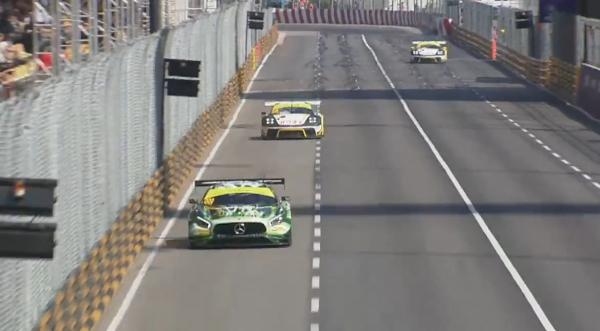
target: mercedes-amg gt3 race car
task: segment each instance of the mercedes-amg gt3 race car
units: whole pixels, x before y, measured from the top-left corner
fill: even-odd
[[[285,185],[283,177],[274,179],[232,179],[195,181],[195,187],[208,187],[201,200],[192,199],[188,200],[192,205],[188,220],[188,235],[190,248],[224,246],[291,246],[292,227],[291,206],[288,198],[284,196],[279,199],[270,185]]]
[[[448,51],[447,42],[443,41],[413,41],[410,52],[411,54],[411,61],[412,63],[430,60],[437,62],[447,62],[448,56]]]
[[[265,103],[265,107],[271,107],[270,112],[261,112],[261,119],[262,127],[261,132],[261,138],[266,139],[293,138],[321,138],[325,135],[324,117],[320,110],[321,101],[270,101]]]

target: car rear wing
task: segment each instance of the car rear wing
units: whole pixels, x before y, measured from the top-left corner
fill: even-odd
[[[412,45],[415,46],[419,44],[425,43],[429,43],[436,44],[442,46],[446,46],[447,44],[447,42],[445,41],[436,41],[432,40],[430,41],[414,41],[413,40]]]
[[[268,185],[285,185],[285,178],[242,178],[240,179],[223,179],[203,180],[199,180],[195,181],[195,187],[204,187],[231,182],[257,182]]]
[[[320,106],[321,102],[320,100],[283,100],[281,101],[268,101],[264,103],[265,107],[272,107],[278,104],[283,103],[289,103],[293,105],[295,103],[307,103],[314,106]]]

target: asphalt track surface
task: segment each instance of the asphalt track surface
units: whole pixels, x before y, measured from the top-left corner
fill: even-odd
[[[292,247],[263,249],[189,250],[186,245],[186,219],[177,218],[131,300],[124,299],[148,254],[144,252],[96,330],[106,330],[111,322],[121,330],[341,330],[597,330],[600,323],[600,223],[600,127],[536,87],[528,85],[490,63],[451,45],[448,64],[410,64],[407,50],[411,40],[423,38],[416,29],[390,29],[318,27],[306,32],[297,27],[283,27],[285,38],[262,68],[235,123],[202,178],[285,176],[286,190],[294,205],[294,241]],[[323,141],[261,141],[258,136],[263,101],[303,97],[320,97],[328,131]],[[418,121],[528,288],[532,297],[527,297],[489,240],[413,121]],[[385,78],[364,41],[370,46],[415,118],[410,118]]]

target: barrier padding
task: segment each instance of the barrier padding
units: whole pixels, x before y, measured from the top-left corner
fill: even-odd
[[[217,101],[197,119],[193,126],[166,158],[163,166],[157,170],[141,191],[135,195],[104,236],[100,239],[84,261],[80,265],[67,279],[62,289],[57,292],[49,307],[41,317],[35,330],[45,331],[90,330],[97,323],[127,274],[130,266],[144,246],[157,226],[164,217],[165,209],[174,203],[189,183],[185,182],[195,169],[195,165],[205,157],[212,142],[225,125],[225,121],[235,108],[240,100],[241,93],[248,85],[256,67],[256,62],[261,62],[265,52],[256,52],[255,49],[268,50],[276,44],[278,36],[277,30],[274,26],[269,33],[261,39],[244,65],[228,83],[218,97]]]
[[[288,24],[339,24],[362,25],[379,25],[402,26],[420,26],[424,24],[429,14],[410,11],[395,11],[379,9],[371,10],[322,9],[314,8],[312,9],[276,9],[274,13],[276,22]]]

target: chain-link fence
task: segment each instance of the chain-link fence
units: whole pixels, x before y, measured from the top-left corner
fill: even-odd
[[[0,259],[0,331],[30,330],[56,291],[108,228],[129,200],[146,182],[158,165],[157,136],[162,130],[157,93],[162,93],[160,64],[163,44],[165,57],[203,61],[198,98],[166,97],[164,113],[165,152],[171,150],[207,106],[213,102],[220,91],[244,61],[246,49],[250,50],[256,40],[245,35],[246,13],[251,7],[250,2],[241,2],[211,14],[204,14],[166,33],[145,37],[110,54],[101,54],[83,66],[65,71],[17,100],[0,103],[0,177],[58,178],[57,199],[54,217],[43,220],[58,223],[56,255],[52,261]],[[264,32],[271,28],[271,15],[266,14]],[[22,218],[3,217],[6,221],[30,221]]]

